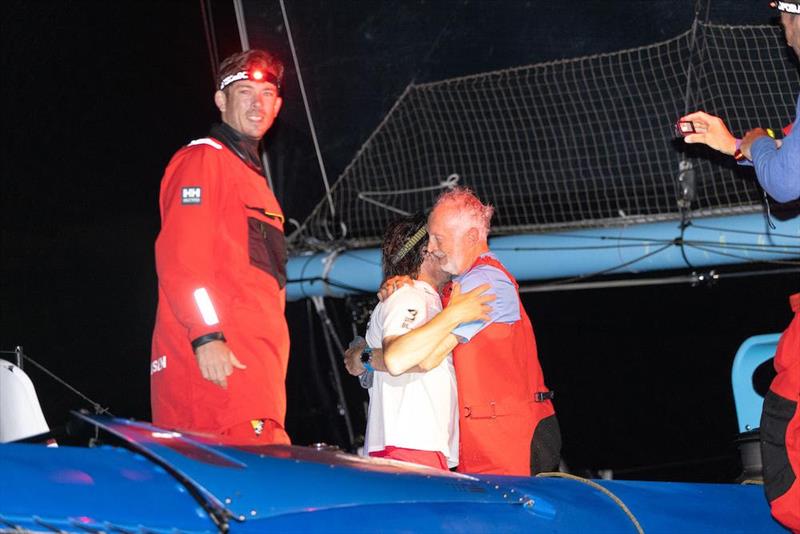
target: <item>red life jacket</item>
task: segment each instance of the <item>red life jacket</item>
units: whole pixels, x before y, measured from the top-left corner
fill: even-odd
[[[788,477],[794,477],[793,481],[784,493],[770,502],[772,515],[785,526],[795,532],[800,532],[800,293],[790,296],[790,303],[795,315],[792,321],[780,338],[774,360],[774,366],[777,374],[770,387],[774,393],[793,403],[793,414],[784,414],[788,419],[785,427],[782,458],[778,463],[780,468],[776,480],[767,480],[768,472],[767,460],[765,456],[765,482],[768,486],[775,483],[779,484]],[[762,415],[762,427],[765,422]],[[762,440],[762,451],[764,451],[764,444]],[[762,428],[762,439],[765,433]]]
[[[790,296],[790,303],[795,315],[793,320],[780,338],[774,360],[774,365],[777,375],[769,388],[779,395],[794,402],[800,401],[800,293]]]
[[[460,449],[459,472],[530,476],[531,441],[535,428],[541,420],[556,413],[549,398],[536,401],[537,395],[549,395],[538,358],[535,338],[531,323],[520,301],[520,320],[513,323],[493,323],[482,330],[467,343],[459,344],[454,350],[454,362],[457,380],[460,415]],[[483,256],[477,259],[470,270],[480,265],[488,265],[501,270],[518,289],[518,284],[511,274],[495,258]],[[450,284],[443,290],[443,306],[449,301]]]

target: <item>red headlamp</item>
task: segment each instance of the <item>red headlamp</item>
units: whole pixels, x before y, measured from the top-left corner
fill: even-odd
[[[274,74],[264,69],[256,68],[252,68],[245,71],[241,71],[227,76],[221,81],[219,90],[223,90],[228,86],[238,81],[249,80],[260,82],[266,82],[271,83],[280,89],[280,81]]]

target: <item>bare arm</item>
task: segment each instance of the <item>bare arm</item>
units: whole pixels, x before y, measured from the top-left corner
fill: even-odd
[[[455,335],[451,334],[444,339],[429,356],[419,363],[418,366],[421,370],[426,372],[439,366],[442,362],[452,351],[458,344],[458,341]]]
[[[491,308],[487,303],[495,299],[495,295],[482,295],[489,288],[489,284],[482,285],[465,294],[461,294],[458,284],[454,284],[449,304],[446,309],[422,326],[384,343],[383,360],[389,373],[396,376],[403,373],[424,362],[420,368],[424,370],[435,368],[457,344],[457,338],[451,333],[459,324],[476,320],[488,321]]]

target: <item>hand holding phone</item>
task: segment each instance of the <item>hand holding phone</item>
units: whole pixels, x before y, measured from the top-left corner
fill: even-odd
[[[680,136],[685,137],[690,134],[697,133],[693,122],[684,120],[678,120],[675,125],[675,129],[676,135]]]

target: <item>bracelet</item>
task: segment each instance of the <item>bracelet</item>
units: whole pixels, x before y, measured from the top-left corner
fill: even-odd
[[[746,159],[740,148],[743,140],[737,138],[735,144],[735,151],[733,156],[736,162],[741,161]]]
[[[191,341],[191,345],[194,352],[200,347],[204,345],[213,341],[227,341],[222,332],[213,332],[208,334],[201,336]]]
[[[364,368],[368,371],[375,371],[371,364],[372,352],[372,348],[367,346],[363,350],[361,354],[361,361]]]

